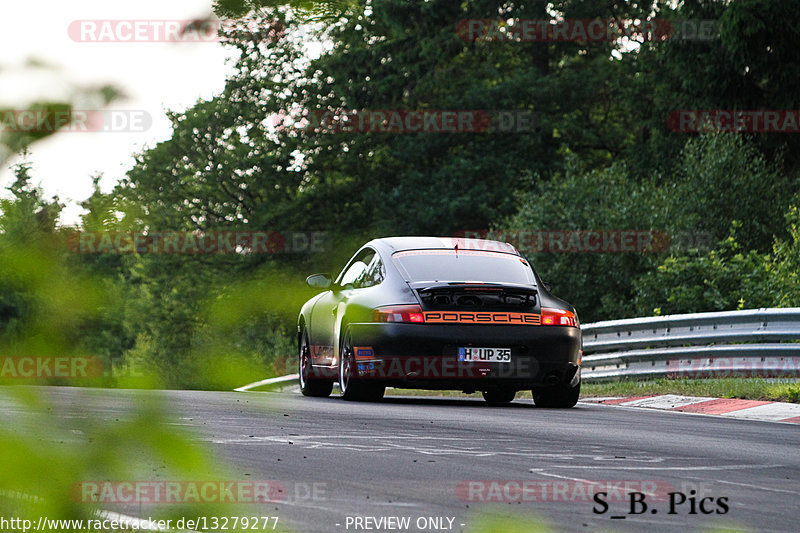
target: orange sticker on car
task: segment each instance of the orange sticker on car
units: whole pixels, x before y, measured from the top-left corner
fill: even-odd
[[[354,347],[355,360],[368,360],[374,358],[374,351],[372,347]]]
[[[426,323],[456,323],[479,324],[533,325],[540,325],[541,319],[540,314],[528,313],[498,312],[444,312],[425,312],[424,314]]]

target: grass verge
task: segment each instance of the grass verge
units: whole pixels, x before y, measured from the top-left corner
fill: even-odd
[[[800,403],[800,381],[774,380],[759,378],[719,378],[717,379],[659,379],[642,381],[628,380],[604,383],[583,383],[581,394],[581,398],[611,396],[636,396],[670,394],[724,398],[732,398]]]
[[[642,381],[628,380],[604,383],[582,383],[581,398],[617,396],[640,396],[670,394],[723,398],[733,398],[800,403],[800,380],[772,380],[760,378],[721,378],[717,379],[659,379]],[[406,389],[387,389],[387,395],[396,396],[411,396],[415,395],[457,397],[481,397],[480,393],[466,395],[459,391],[445,391]],[[530,391],[519,391],[517,398],[530,398]]]

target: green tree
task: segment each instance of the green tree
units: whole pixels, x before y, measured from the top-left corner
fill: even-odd
[[[534,191],[526,195],[518,213],[497,229],[510,229],[512,235],[523,235],[527,232],[574,230],[607,231],[638,230],[670,234],[673,227],[670,215],[670,200],[662,189],[657,186],[655,177],[644,184],[631,177],[627,168],[621,162],[602,170],[586,170],[577,161],[568,167],[565,173],[539,185]],[[661,244],[654,247],[655,253],[611,253],[579,251],[537,253],[537,243],[523,240],[519,244],[544,279],[553,283],[555,293],[575,305],[583,322],[626,316],[630,314],[629,302],[634,278],[656,267],[664,255]]]
[[[800,307],[800,206],[793,206],[786,215],[789,237],[786,239],[777,240],[773,249],[773,259],[770,267],[770,271],[778,288],[778,294],[772,305],[783,307]]]
[[[36,275],[25,274],[25,261],[29,258],[34,266],[38,260],[44,261],[43,255],[53,243],[57,218],[63,206],[56,197],[49,201],[44,199],[42,190],[31,183],[31,164],[25,161],[14,166],[15,181],[7,188],[12,197],[0,199],[0,343],[8,343],[25,338],[29,333],[27,329],[36,314],[36,299],[31,293],[30,289]]]
[[[667,314],[720,311],[775,306],[775,292],[766,289],[771,285],[769,273],[769,256],[753,250],[742,250],[737,241],[737,233],[742,224],[736,221],[731,228],[731,235],[722,241],[716,249],[699,256],[684,255],[668,257],[657,269],[648,273],[636,281],[632,312],[638,316],[647,316],[651,314]]]

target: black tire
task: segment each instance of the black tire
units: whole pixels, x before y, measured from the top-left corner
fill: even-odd
[[[311,365],[310,352],[307,334],[304,330],[301,335],[299,347],[298,366],[298,371],[301,391],[304,396],[315,397],[327,397],[331,394],[333,386],[333,382],[329,380],[320,379],[313,377],[313,370]]]
[[[352,340],[349,330],[345,330],[342,336],[342,340],[340,349],[339,372],[339,383],[342,399],[350,401],[378,401],[383,398],[385,391],[385,386],[365,382],[363,379],[359,379],[356,374],[356,364]]]
[[[573,387],[565,385],[548,386],[537,388],[532,391],[533,401],[537,407],[550,408],[570,408],[576,405],[578,401],[580,393],[580,381]]]
[[[516,390],[500,389],[490,389],[482,392],[483,398],[488,404],[497,406],[506,405],[512,402],[516,395]]]

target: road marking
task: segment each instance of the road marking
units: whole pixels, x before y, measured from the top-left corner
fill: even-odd
[[[702,414],[717,415],[730,413],[739,410],[757,406],[769,404],[771,402],[752,400],[728,399],[715,399],[709,401],[696,403],[680,407],[675,408],[676,411],[689,412]]]
[[[596,453],[589,454],[559,453],[537,453],[532,445],[508,446],[519,441],[511,438],[499,438],[493,440],[494,445],[491,449],[462,445],[464,437],[444,437],[413,435],[357,435],[271,436],[224,438],[212,438],[207,441],[217,444],[235,444],[249,446],[290,445],[306,449],[343,450],[362,452],[392,452],[403,451],[428,456],[468,456],[477,458],[503,456],[533,458],[568,461],[576,460],[597,461],[619,461],[645,463],[653,463],[662,462],[661,458],[648,456],[630,457],[603,456]],[[497,444],[506,443],[505,449],[498,449]],[[450,444],[451,440],[459,445]],[[424,442],[431,442],[427,446]],[[370,442],[362,444],[365,440]]]
[[[657,409],[696,415],[719,416],[729,418],[753,420],[782,423],[800,424],[800,404],[752,400],[681,396],[668,394],[664,395],[645,397],[611,398],[589,398],[581,401],[592,404],[624,407]]]
[[[706,466],[660,467],[644,467],[635,465],[630,468],[626,468],[623,466],[606,466],[572,465],[552,465],[548,468],[588,469],[594,470],[613,469],[620,469],[627,470],[634,469],[638,470],[659,471],[714,471],[754,469],[779,468],[787,467],[785,465],[775,464],[777,465],[746,465],[714,466]]]
[[[615,405],[621,403],[632,402],[638,400],[645,399],[654,397],[651,395],[646,396],[628,397],[614,397],[592,398],[580,401],[587,403],[601,403],[607,405]]]
[[[463,440],[463,437],[444,437],[413,435],[320,435],[300,435],[291,437],[277,436],[253,437],[256,439],[266,439],[286,442],[307,439],[365,439],[369,440],[382,439],[388,440],[393,439],[403,440],[411,438],[421,440]],[[245,441],[249,441],[253,439],[225,439],[220,442],[227,442],[240,440]],[[499,441],[515,441],[515,439],[507,438],[503,439],[495,439],[494,442]]]
[[[728,413],[726,416],[734,418],[763,420],[776,421],[780,421],[800,415],[800,404],[774,403],[756,406],[743,409]]]
[[[593,481],[581,478],[577,478],[569,476],[563,476],[555,474],[548,473],[541,469],[531,469],[530,472],[538,474],[544,476],[573,481],[578,481],[583,483],[594,484],[602,484],[598,481]]]
[[[713,400],[716,398],[706,397],[693,397],[667,394],[666,395],[644,398],[622,403],[626,407],[646,407],[656,409],[673,409],[697,403]]]
[[[800,492],[773,488],[769,487],[763,487],[763,486],[745,483],[741,483],[722,480],[709,480],[712,482],[741,486],[750,488],[754,488],[759,490],[773,492],[784,493],[796,495],[800,495]],[[690,478],[693,479],[703,479],[701,478]]]

